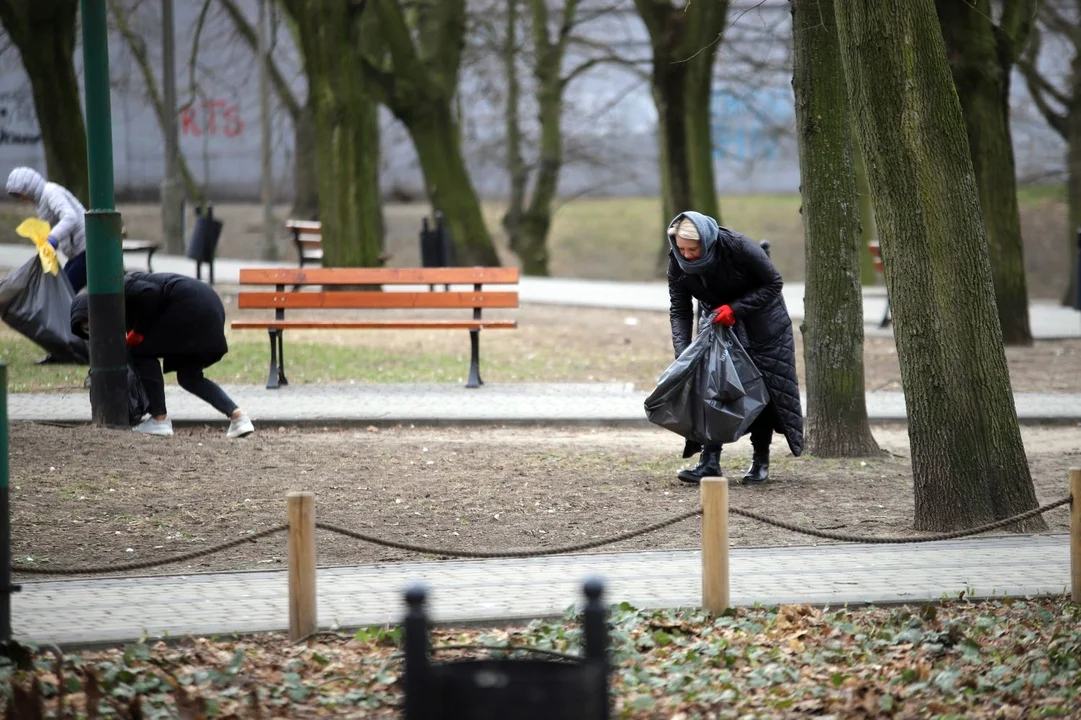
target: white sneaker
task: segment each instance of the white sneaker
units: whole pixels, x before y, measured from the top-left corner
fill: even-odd
[[[231,419],[229,428],[227,434],[227,439],[235,439],[245,437],[254,432],[254,426],[247,413],[243,413],[235,419]]]
[[[172,423],[168,418],[162,421],[155,420],[153,417],[148,417],[132,429],[136,432],[155,436],[166,437],[172,437],[174,433]]]

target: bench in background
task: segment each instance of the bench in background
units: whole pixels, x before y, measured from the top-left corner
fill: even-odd
[[[515,329],[518,322],[510,319],[482,319],[482,309],[511,309],[519,307],[518,268],[476,267],[472,268],[375,268],[241,269],[239,279],[241,286],[273,286],[273,290],[241,291],[237,297],[238,309],[274,309],[273,320],[238,320],[231,323],[232,329],[266,329],[270,340],[270,363],[266,388],[273,389],[288,384],[284,370],[283,333],[289,329],[324,330],[381,329],[401,330],[466,329],[470,332],[471,356],[467,388],[476,388],[482,384],[479,368],[479,332],[483,329]],[[407,309],[472,310],[470,317],[444,318],[423,317],[400,319],[286,319],[286,310],[327,310],[360,309],[366,310]],[[472,285],[472,291],[432,291],[434,285]],[[326,286],[376,286],[381,289],[358,291],[346,289],[326,292]],[[418,287],[391,291],[382,289],[384,285],[407,285]],[[485,285],[515,286],[495,291],[483,289]],[[305,286],[323,286],[316,292],[299,290]]]

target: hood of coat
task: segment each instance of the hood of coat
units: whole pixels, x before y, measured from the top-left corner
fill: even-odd
[[[74,335],[85,340],[89,340],[88,325],[89,316],[88,305],[88,295],[84,293],[75,296],[72,303],[71,310],[71,330]]]
[[[40,203],[44,190],[46,182],[43,176],[34,169],[27,167],[17,167],[10,172],[7,182],[6,189],[8,194],[14,196],[18,195],[29,198],[36,204]]]
[[[679,252],[674,235],[669,233],[668,238],[672,253],[683,272],[690,274],[699,274],[711,267],[716,256],[720,230],[718,223],[713,218],[694,211],[686,211],[676,216],[668,226],[672,228],[685,219],[690,220],[698,232],[702,248],[699,258],[692,261],[684,259]]]

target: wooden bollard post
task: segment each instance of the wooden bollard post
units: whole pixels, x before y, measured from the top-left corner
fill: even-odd
[[[1071,468],[1070,473],[1070,492],[1072,500],[1070,508],[1070,554],[1072,599],[1073,603],[1081,603],[1081,468]]]
[[[288,547],[289,624],[290,640],[296,641],[316,631],[317,627],[316,554],[316,537],[314,495],[309,492],[294,492],[287,495],[289,534]]]
[[[729,491],[727,478],[722,477],[703,477],[701,483],[702,525],[701,529],[702,559],[702,604],[705,609],[714,614],[722,614],[729,606],[729,540],[728,519]]]

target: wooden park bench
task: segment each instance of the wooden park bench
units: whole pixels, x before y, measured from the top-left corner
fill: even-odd
[[[290,234],[298,255],[298,267],[303,268],[306,264],[322,265],[323,255],[321,228],[321,222],[292,219],[286,221],[286,227]],[[388,253],[382,253],[379,258],[381,262],[387,262],[392,256]]]
[[[870,241],[868,246],[873,259],[875,273],[884,274],[884,265],[882,260],[880,243],[877,241]],[[892,320],[888,294],[887,293],[885,314],[880,322],[879,327],[884,329],[892,326]]]
[[[152,259],[155,252],[161,248],[161,244],[151,240],[127,239],[126,229],[122,227],[122,251],[124,254],[145,252],[147,255],[147,272],[153,272],[152,265]]]
[[[240,269],[239,280],[241,286],[270,286],[274,289],[240,291],[236,304],[241,310],[259,309],[274,310],[273,320],[238,320],[231,323],[232,329],[265,329],[269,332],[270,354],[267,388],[272,390],[288,383],[284,370],[283,335],[285,330],[337,330],[389,329],[394,330],[466,329],[470,332],[471,356],[467,388],[475,388],[483,384],[479,370],[479,332],[483,329],[515,329],[518,323],[511,319],[482,319],[482,309],[510,309],[519,307],[518,268],[474,267],[470,268],[330,268],[295,269],[277,268]],[[361,310],[415,309],[472,311],[471,317],[437,318],[421,316],[403,319],[286,318],[286,311]],[[472,285],[469,291],[432,291],[436,285]],[[375,286],[375,290],[325,289],[335,286]],[[495,291],[485,290],[484,285],[515,286]],[[385,290],[385,285],[414,287]],[[321,285],[316,292],[301,289]]]

